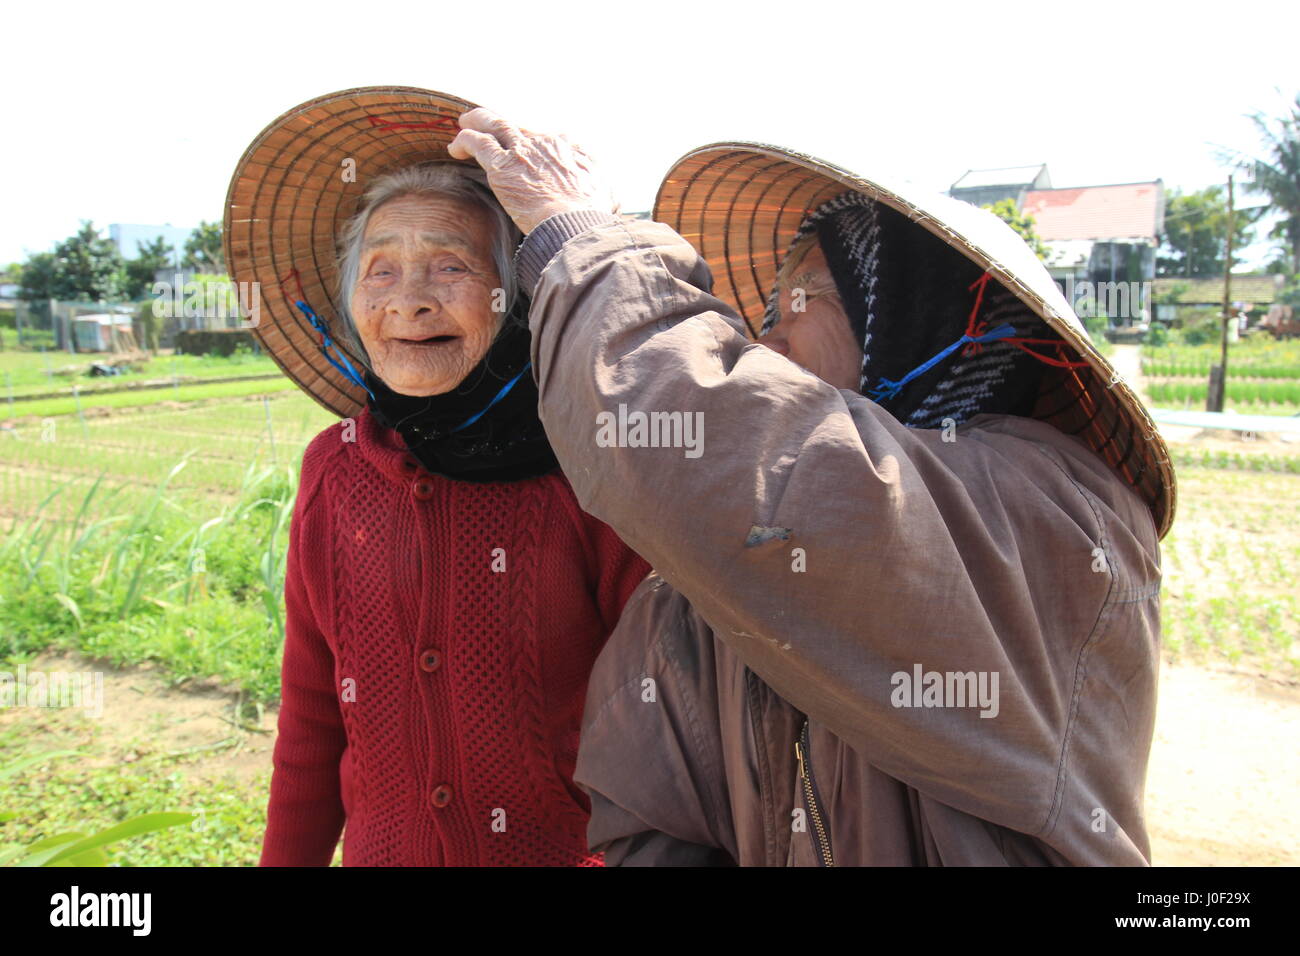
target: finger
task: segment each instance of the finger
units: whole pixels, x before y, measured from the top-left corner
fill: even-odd
[[[458,119],[463,130],[474,130],[495,137],[502,147],[512,150],[520,138],[520,131],[514,127],[501,117],[486,108],[478,107],[464,114]]]
[[[448,152],[454,159],[475,159],[486,170],[497,158],[505,153],[497,139],[489,134],[470,129],[462,129],[448,146]]]

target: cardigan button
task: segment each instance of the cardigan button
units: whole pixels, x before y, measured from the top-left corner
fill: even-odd
[[[448,785],[444,784],[437,787],[432,794],[432,803],[435,808],[444,808],[452,802],[453,793],[452,788]]]
[[[412,492],[415,498],[422,501],[428,500],[433,497],[435,490],[434,482],[428,478],[420,478],[415,481],[412,486]]]
[[[440,667],[441,663],[441,656],[438,650],[434,648],[428,648],[421,653],[420,660],[420,666],[424,671],[432,673]]]

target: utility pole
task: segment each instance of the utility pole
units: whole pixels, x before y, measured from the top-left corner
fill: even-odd
[[[1211,368],[1209,388],[1207,394],[1207,411],[1223,412],[1226,401],[1226,381],[1228,361],[1229,322],[1236,319],[1231,313],[1231,275],[1235,226],[1234,179],[1230,173],[1228,180],[1228,204],[1226,257],[1224,275],[1224,287],[1222,311],[1221,358],[1220,364]]]

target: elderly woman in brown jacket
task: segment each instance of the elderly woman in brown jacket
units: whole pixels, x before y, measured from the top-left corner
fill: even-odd
[[[656,212],[664,223],[624,223],[604,213],[588,159],[560,140],[532,135],[478,111],[465,116],[452,155],[473,153],[524,232],[520,280],[536,287],[531,316],[542,420],[584,506],[608,522],[658,569],[633,597],[592,673],[576,779],[594,799],[588,840],[612,863],[867,864],[1146,864],[1150,859],[1141,798],[1153,728],[1159,635],[1159,538],[1172,520],[1174,485],[1166,454],[1139,402],[1094,349],[1044,269],[1011,230],[981,211],[941,197],[932,201],[772,147],[727,143],[689,153],[665,179]],[[621,420],[698,414],[705,428],[702,461],[671,447],[671,430],[627,431],[611,448],[593,438],[600,416],[617,410]],[[768,349],[753,343],[741,316],[763,316]]]

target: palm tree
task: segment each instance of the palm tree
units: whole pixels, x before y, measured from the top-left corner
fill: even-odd
[[[1269,200],[1264,209],[1283,216],[1270,233],[1270,238],[1283,240],[1289,248],[1292,276],[1300,274],[1300,93],[1288,115],[1273,119],[1258,111],[1250,116],[1260,133],[1263,150],[1263,157],[1242,157],[1237,164],[1250,175],[1249,191],[1265,195]]]

